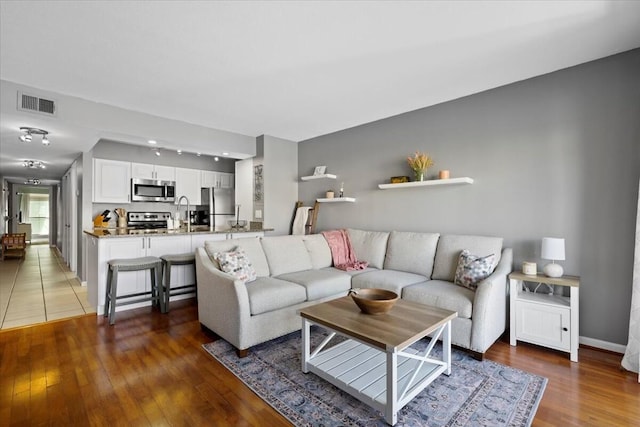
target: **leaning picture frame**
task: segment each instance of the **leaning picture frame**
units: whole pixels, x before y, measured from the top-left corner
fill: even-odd
[[[314,170],[314,174],[312,175],[316,176],[325,174],[326,170],[326,166],[316,166]]]

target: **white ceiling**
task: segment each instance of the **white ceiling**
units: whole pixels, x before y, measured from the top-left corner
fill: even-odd
[[[640,43],[640,1],[586,1],[326,2],[287,1],[283,2],[95,1],[1,1],[0,6],[0,76],[2,80],[192,124],[254,136],[264,134],[299,141],[475,93],[639,47]],[[68,117],[45,120],[54,142],[44,155],[69,159],[93,147],[100,132],[82,127]],[[39,126],[38,118],[15,111],[15,93],[0,94],[12,100],[3,103],[0,142],[3,153],[11,146],[13,158],[27,148],[17,140],[19,125]],[[9,172],[12,166],[1,152],[0,167]]]

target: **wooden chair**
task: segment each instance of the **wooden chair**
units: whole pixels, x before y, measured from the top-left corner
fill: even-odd
[[[6,257],[11,256],[19,257],[20,258],[24,258],[26,254],[26,233],[15,233],[13,234],[4,234],[1,241],[2,253],[2,260],[4,261]]]
[[[316,201],[314,204],[313,208],[310,209],[307,221],[305,225],[305,234],[315,234],[316,224],[319,211],[320,204]],[[296,214],[298,208],[303,206],[303,202],[297,201],[294,208],[290,228],[290,234],[293,234],[293,225],[295,220]]]

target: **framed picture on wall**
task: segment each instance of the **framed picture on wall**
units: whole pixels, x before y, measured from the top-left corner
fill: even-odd
[[[316,166],[314,172],[314,176],[321,175],[325,174],[326,170],[326,166]]]

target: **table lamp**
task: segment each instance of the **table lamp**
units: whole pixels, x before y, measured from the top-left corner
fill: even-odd
[[[560,264],[555,264],[555,260],[565,260],[565,239],[561,238],[554,238],[544,237],[542,240],[541,259],[551,260],[552,262],[544,266],[543,270],[546,276],[551,277],[561,277],[563,274],[563,268]]]

